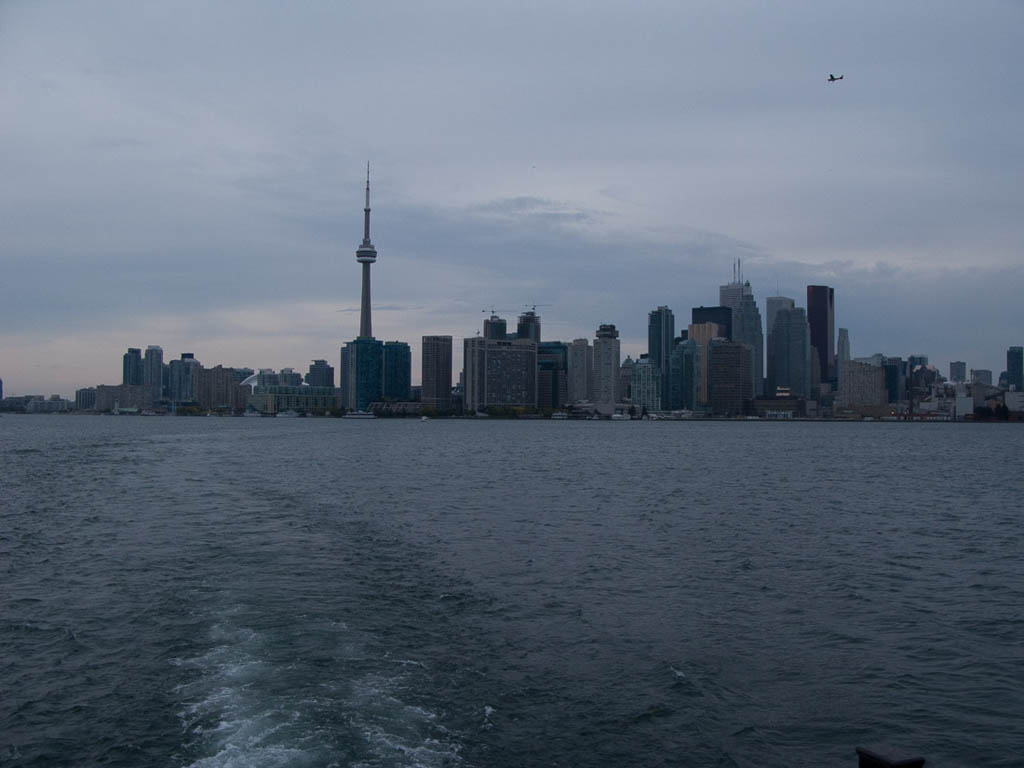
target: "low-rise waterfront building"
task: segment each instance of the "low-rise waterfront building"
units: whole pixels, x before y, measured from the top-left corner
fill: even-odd
[[[94,410],[101,412],[109,412],[115,410],[126,409],[139,410],[148,409],[153,406],[152,393],[152,388],[143,384],[137,385],[100,385],[95,388],[95,401]]]
[[[340,389],[330,387],[292,386],[280,385],[254,385],[248,397],[248,405],[260,413],[275,414],[287,411],[302,413],[338,412],[342,409]]]

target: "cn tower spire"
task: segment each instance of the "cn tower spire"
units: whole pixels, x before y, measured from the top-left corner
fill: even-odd
[[[371,245],[370,234],[370,165],[368,161],[367,166],[367,171],[365,195],[364,220],[364,231],[363,246]]]
[[[364,212],[364,238],[356,253],[357,261],[362,264],[362,290],[359,338],[372,338],[370,275],[370,267],[376,260],[377,254],[370,238],[370,196],[369,163],[367,163],[366,193]]]

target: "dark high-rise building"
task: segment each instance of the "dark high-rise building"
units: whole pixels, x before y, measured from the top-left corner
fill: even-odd
[[[123,371],[122,384],[135,386],[144,384],[144,376],[143,363],[140,349],[136,348],[128,348],[127,352],[123,356]]]
[[[701,306],[692,308],[692,316],[691,325],[697,325],[708,323],[716,323],[720,328],[720,332],[724,338],[731,340],[733,329],[733,313],[731,307],[723,306],[707,307]]]
[[[718,416],[739,416],[745,414],[749,401],[753,399],[752,360],[750,347],[743,343],[713,339],[708,343],[709,371],[708,395],[711,413]]]
[[[901,357],[884,357],[882,364],[884,376],[884,382],[887,393],[887,403],[897,403],[906,399],[906,365]]]
[[[422,387],[421,400],[425,408],[429,408],[441,411],[451,410],[452,380],[452,337],[448,335],[422,336],[422,354],[421,363]]]
[[[1007,381],[1007,387],[1015,389],[1018,391],[1024,391],[1024,347],[1018,346],[1010,346],[1007,351],[1007,361],[1006,365]]]
[[[371,404],[382,400],[383,390],[383,343],[375,339],[362,337],[347,343],[343,349],[341,363],[343,380],[341,382],[343,407],[365,412]]]
[[[305,382],[308,386],[319,387],[334,387],[334,368],[324,360],[317,359],[312,362],[305,377]]]
[[[700,378],[700,346],[696,341],[687,339],[677,342],[670,357],[667,393],[667,402],[663,401],[663,407],[672,410],[694,410],[699,406]]]
[[[410,400],[411,394],[411,352],[410,347],[407,343],[398,341],[389,341],[384,344],[383,353],[383,399],[405,402]]]
[[[538,378],[537,382],[538,396],[538,408],[559,410],[568,403],[568,375],[569,345],[559,341],[539,342],[537,352]]]
[[[350,350],[350,343],[346,343],[340,350],[339,371],[339,387],[341,391],[341,407],[347,410],[353,408],[348,399],[349,390]]]
[[[143,384],[151,389],[153,403],[159,402],[162,398],[164,393],[163,386],[163,352],[160,346],[149,345],[146,350],[143,362]]]
[[[182,353],[180,359],[171,361],[169,365],[169,396],[172,402],[176,404],[191,402],[195,402],[198,392],[198,378],[201,365],[194,357],[194,353]]]
[[[528,339],[538,343],[541,341],[541,318],[536,314],[534,310],[529,310],[518,316],[517,331],[517,339]]]
[[[303,378],[301,374],[294,371],[294,369],[290,367],[286,367],[281,369],[278,375],[278,385],[281,386],[298,387],[302,385]]]
[[[632,401],[632,388],[633,374],[636,363],[629,355],[620,365],[616,382],[616,389],[615,398],[616,402]]]
[[[648,335],[648,358],[650,362],[659,372],[659,381],[665,381],[668,377],[668,371],[675,335],[674,313],[666,306],[660,306],[655,310],[649,312]]]
[[[781,310],[795,308],[795,301],[791,298],[779,296],[775,296],[766,298],[766,315],[765,319],[766,343],[766,366],[765,370],[766,388],[765,395],[774,397],[775,365],[774,361],[773,330],[776,317]]]
[[[574,339],[569,347],[568,370],[568,396],[569,402],[583,401],[592,399],[593,364],[593,350],[586,338]]]
[[[811,345],[815,348],[818,358],[822,382],[832,382],[835,378],[835,334],[834,289],[828,286],[816,285],[808,285],[807,290],[807,318],[810,328]]]
[[[498,340],[507,340],[507,324],[504,319],[492,313],[490,317],[485,319],[483,329],[483,337],[487,339]]]
[[[927,367],[929,363],[929,359],[927,355],[909,355],[907,361],[908,369],[908,373],[912,372],[916,367],[920,366]]]
[[[769,395],[775,396],[778,389],[787,390],[792,397],[809,398],[811,394],[812,376],[812,348],[810,344],[810,331],[805,311],[801,307],[776,310],[774,325],[772,332],[772,348],[773,369],[772,376],[769,380]]]
[[[949,365],[949,369],[950,373],[949,377],[952,382],[963,382],[967,381],[967,370],[966,363],[962,361],[952,361]]]

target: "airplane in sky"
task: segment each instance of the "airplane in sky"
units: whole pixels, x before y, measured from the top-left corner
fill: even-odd
[[[841,75],[838,77],[836,77],[832,74],[830,74],[827,82],[835,82],[843,79],[845,75]]]

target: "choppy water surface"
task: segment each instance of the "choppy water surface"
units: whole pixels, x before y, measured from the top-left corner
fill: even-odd
[[[897,755],[924,754],[934,766],[1020,766],[1024,749],[1024,541],[1020,532],[1024,429],[1014,425],[778,424],[278,420],[3,416],[0,428],[0,764],[15,766],[603,766],[853,766],[855,745],[888,745]]]

